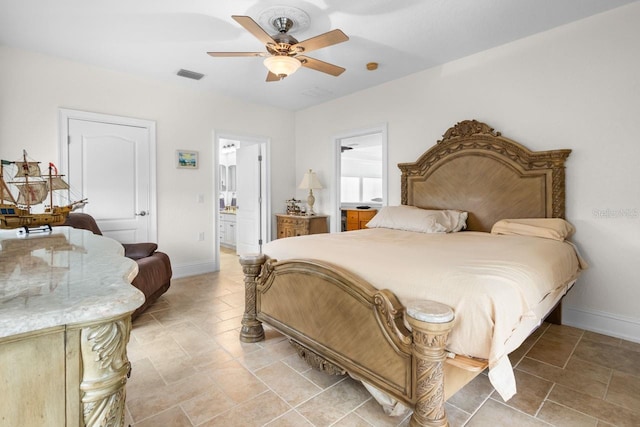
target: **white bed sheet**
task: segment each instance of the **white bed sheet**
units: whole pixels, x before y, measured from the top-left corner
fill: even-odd
[[[330,234],[320,234],[275,240],[264,246],[263,253],[276,260],[297,259],[319,259],[349,270],[379,289],[390,289],[404,306],[411,299],[428,299],[449,305],[455,312],[455,322],[447,344],[447,350],[456,354],[488,359],[490,371],[489,378],[496,389],[506,401],[516,392],[514,375],[507,354],[519,346],[574,283],[582,268],[580,258],[572,244],[544,238],[500,235],[478,232],[464,232],[444,234],[432,234],[377,228]]]

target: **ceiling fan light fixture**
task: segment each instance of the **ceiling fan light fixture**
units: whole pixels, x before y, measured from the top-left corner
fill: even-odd
[[[265,58],[264,63],[265,67],[272,73],[276,75],[281,78],[283,78],[292,74],[299,69],[302,63],[298,60],[292,57],[284,55],[277,55]]]

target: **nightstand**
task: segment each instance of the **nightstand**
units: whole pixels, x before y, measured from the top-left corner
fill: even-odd
[[[298,215],[276,214],[277,222],[277,238],[293,237],[298,236],[311,234],[328,233],[328,215],[320,215],[306,216]]]

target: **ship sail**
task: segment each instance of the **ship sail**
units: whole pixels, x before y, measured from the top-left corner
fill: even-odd
[[[48,186],[48,189],[53,190],[61,190],[70,189],[69,184],[64,181],[61,176],[51,176],[50,180],[46,181]],[[50,182],[50,186],[49,188],[49,184]]]
[[[19,192],[17,202],[18,205],[34,205],[42,203],[48,197],[48,192],[47,183],[43,181],[34,181],[36,182],[22,183],[14,183]]]
[[[14,178],[24,178],[25,176],[32,177],[41,177],[41,171],[39,166],[39,162],[30,162],[16,161],[15,163],[18,169]]]

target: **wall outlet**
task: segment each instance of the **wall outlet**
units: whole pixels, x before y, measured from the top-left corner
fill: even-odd
[[[205,239],[205,233],[203,232],[199,232],[198,235],[198,241],[204,241]]]
[[[204,194],[197,194],[196,201],[196,202],[202,204],[200,203],[204,203]]]

